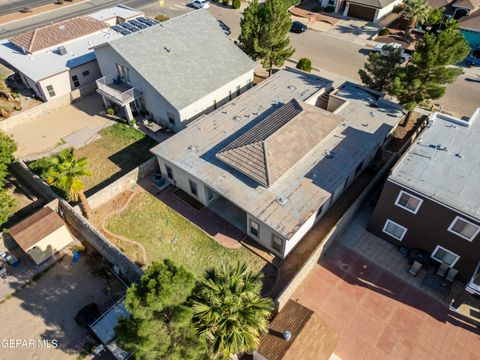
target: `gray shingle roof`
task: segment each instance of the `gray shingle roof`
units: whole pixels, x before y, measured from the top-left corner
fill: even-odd
[[[301,103],[293,99],[278,109],[264,120],[232,142],[216,154],[217,158],[263,185],[268,187],[281,177],[302,158],[308,153],[327,135],[336,127],[343,122],[342,118],[321,109],[305,103]]]
[[[255,68],[256,64],[231,41],[225,35],[216,19],[207,10],[196,10],[149,28],[144,29],[109,43],[111,47],[125,59],[134,69],[177,109],[182,109]]]

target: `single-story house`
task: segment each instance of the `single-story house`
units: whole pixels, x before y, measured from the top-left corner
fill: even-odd
[[[278,313],[270,324],[268,332],[260,336],[260,345],[253,355],[253,360],[326,360],[330,359],[337,344],[338,338],[337,334],[313,311],[294,301],[289,300],[279,313]]]
[[[333,91],[332,81],[294,69],[280,70],[266,80],[210,114],[194,121],[182,131],[150,150],[158,157],[160,169],[165,179],[220,215],[260,244],[280,257],[287,255],[376,155],[403,116],[399,106],[383,99],[382,94],[348,82]]]
[[[53,210],[49,207],[45,207],[10,228],[9,233],[24,252],[38,265],[42,263],[52,256],[68,246],[75,241],[62,218]]]
[[[188,122],[201,115],[216,109],[251,86],[256,64],[226,36],[218,21],[207,10],[196,10],[96,47],[95,51],[103,78],[97,80],[98,92],[104,99],[107,105],[116,104],[130,121],[136,113],[148,113],[150,118],[156,122],[177,131],[181,130]]]
[[[395,7],[403,3],[405,0],[320,0],[321,5],[323,8],[328,7],[334,7],[334,12],[347,16],[361,19],[376,23],[380,21],[384,17],[391,13]]]
[[[80,16],[56,23],[43,26],[0,41],[0,60],[19,74],[21,80],[36,96],[45,101],[49,101],[95,82],[101,75],[92,47],[123,36],[109,27],[112,20],[106,15],[120,13],[126,18],[142,16],[143,12],[120,6],[102,10],[100,16],[95,13],[89,16]],[[121,18],[115,15],[115,19],[119,21]],[[98,19],[107,18],[107,22]]]

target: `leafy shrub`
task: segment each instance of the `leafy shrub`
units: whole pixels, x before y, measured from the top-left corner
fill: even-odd
[[[327,6],[324,10],[324,12],[329,13],[331,13],[335,11],[335,8],[332,6]]]
[[[112,116],[116,113],[115,112],[113,108],[110,107],[106,109],[106,114]]]
[[[162,14],[158,14],[160,15],[155,16],[155,20],[160,21],[158,22],[163,22],[168,20],[171,19],[167,16]]]
[[[239,9],[241,6],[241,0],[233,0],[232,3],[232,7],[235,9]]]
[[[222,0],[222,4],[225,5],[229,5],[230,4],[230,0]]]
[[[321,6],[314,6],[311,10],[312,12],[317,13],[321,12],[323,10]]]
[[[311,72],[312,68],[311,60],[307,58],[301,58],[298,62],[296,68],[307,72]]]
[[[388,29],[384,28],[385,29],[381,29],[379,32],[379,35],[382,36],[388,36],[390,33]]]

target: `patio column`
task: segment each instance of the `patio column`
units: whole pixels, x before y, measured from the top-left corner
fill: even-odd
[[[128,123],[131,124],[132,122],[132,120],[134,120],[130,105],[129,103],[124,105],[124,108]]]
[[[105,108],[106,109],[110,107],[110,105],[106,98],[103,96],[101,96],[104,104]]]

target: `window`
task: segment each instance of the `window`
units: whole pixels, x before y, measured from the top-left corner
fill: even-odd
[[[214,201],[214,193],[212,189],[206,186],[205,188],[206,188],[207,199],[210,203],[213,199]]]
[[[416,214],[418,211],[423,201],[423,200],[402,190],[401,190],[396,200],[395,205],[396,205],[412,213]]]
[[[56,94],[52,85],[47,85],[46,88],[50,97],[54,97]]]
[[[167,174],[167,176],[169,179],[174,180],[173,173],[173,171],[171,167],[167,165],[165,165],[166,170]]]
[[[283,248],[283,243],[282,239],[277,236],[274,234],[272,234],[272,248],[277,251],[282,252]]]
[[[335,4],[335,0],[329,0],[328,3],[329,6],[334,6]]]
[[[249,230],[250,234],[254,236],[254,237],[258,237],[259,231],[259,224],[254,221],[255,220],[250,219],[249,222]]]
[[[449,267],[453,267],[460,257],[456,254],[438,245],[432,253],[431,257],[436,260],[442,263],[446,263]]]
[[[89,70],[86,70],[82,72],[82,75],[85,77],[89,75],[90,74]]]
[[[198,196],[198,191],[197,184],[191,180],[189,180],[190,190],[190,191],[194,196]]]
[[[229,94],[229,100],[232,100],[232,92],[230,89]]]
[[[72,81],[74,85],[74,87],[79,87],[80,85],[80,83],[77,75],[73,75],[75,76],[72,76]]]
[[[218,109],[217,108],[217,100],[214,100],[213,103],[214,110]]]
[[[383,232],[393,237],[398,240],[402,240],[407,230],[406,228],[388,219],[387,220],[383,229]]]
[[[171,115],[173,114],[167,112],[168,122],[173,125],[175,125],[175,119],[174,115]]]
[[[236,94],[238,97],[241,93],[241,90],[240,85],[237,86]]]
[[[452,223],[448,229],[448,231],[452,232],[461,237],[470,241],[472,241],[480,231],[480,227],[464,219],[457,216]]]

